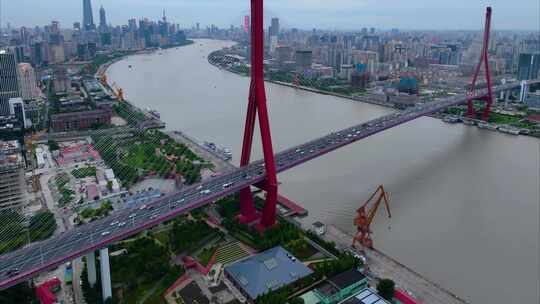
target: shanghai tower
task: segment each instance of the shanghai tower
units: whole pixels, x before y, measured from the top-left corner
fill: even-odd
[[[96,29],[93,18],[93,14],[92,9],[91,0],[83,0],[83,30],[86,31],[91,31]]]

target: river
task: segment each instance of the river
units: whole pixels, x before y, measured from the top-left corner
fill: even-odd
[[[309,215],[304,221],[308,224],[317,220],[351,231],[356,208],[369,197],[379,184],[383,184],[390,194],[392,219],[388,220],[381,209],[373,225],[375,247],[472,303],[538,303],[539,294],[540,140],[530,137],[505,135],[462,125],[449,125],[428,116],[384,132],[338,150],[280,175],[280,192],[309,209]],[[160,112],[169,129],[183,131],[201,140],[207,140],[232,148],[235,162],[239,163],[249,83],[249,79],[213,67],[207,61],[207,55],[212,51],[232,44],[226,41],[198,40],[195,44],[154,54],[131,56],[112,65],[107,72],[109,78],[123,88],[127,99],[141,107],[152,107]],[[268,105],[275,152],[331,132],[389,113],[390,109],[267,83]],[[261,158],[260,138],[257,134],[254,146],[254,159]]]

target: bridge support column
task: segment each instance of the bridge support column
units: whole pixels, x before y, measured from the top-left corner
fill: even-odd
[[[101,279],[102,291],[103,301],[106,301],[107,299],[112,297],[112,293],[111,278],[110,272],[109,255],[108,248],[104,248],[100,250],[100,259]]]
[[[474,96],[475,89],[478,77],[481,71],[482,64],[484,65],[484,69],[488,92],[486,96],[479,99],[485,102],[485,108],[482,115],[482,120],[486,121],[488,120],[494,98],[493,97],[491,77],[490,67],[489,62],[489,51],[488,53],[490,37],[491,22],[492,8],[487,6],[486,12],[485,27],[484,31],[483,46],[480,61],[476,67],[475,73],[474,73],[471,85],[468,102],[467,116],[473,119],[476,119],[476,113],[473,104],[472,96]]]
[[[268,193],[262,218],[263,218],[259,226],[263,230],[271,226],[275,223],[275,210],[277,202],[277,180],[274,156],[272,144],[266,100],[264,77],[264,28],[263,24],[264,18],[263,0],[251,0],[251,14],[252,20],[251,43],[252,48],[251,57],[251,81],[245,127],[241,161],[240,165],[243,167],[249,164],[250,160],[255,122],[258,114],[264,157],[264,161],[266,172],[266,178],[265,182],[268,186]],[[240,220],[244,222],[250,222],[259,217],[255,210],[252,195],[249,187],[240,191],[240,207],[241,211]]]
[[[526,81],[522,81],[521,84],[520,93],[519,98],[520,102],[525,102],[525,100],[527,96],[529,89],[529,87]]]
[[[95,256],[95,252],[92,251],[85,256],[86,257],[87,267],[87,275],[88,281],[91,287],[94,287],[96,283],[97,279],[96,270]]]

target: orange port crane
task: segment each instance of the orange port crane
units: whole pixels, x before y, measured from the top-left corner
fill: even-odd
[[[99,76],[99,79],[102,85],[106,86],[107,84],[108,78],[107,80],[107,75],[105,73],[101,73]]]
[[[116,82],[112,84],[113,91],[117,98],[119,102],[123,102],[124,100],[124,94],[123,89],[117,86]]]
[[[357,215],[354,220],[354,224],[357,228],[357,234],[353,238],[352,247],[355,248],[355,244],[358,242],[366,248],[373,248],[373,242],[370,235],[371,235],[372,231],[370,230],[370,226],[381,203],[383,200],[385,205],[389,219],[391,216],[389,205],[388,195],[383,186],[381,184],[374,193],[370,197],[357,211]],[[378,194],[378,196],[375,202],[371,208],[367,210],[369,204]]]

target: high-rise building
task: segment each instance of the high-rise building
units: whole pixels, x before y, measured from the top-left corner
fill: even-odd
[[[249,33],[250,27],[250,16],[246,15],[244,18],[244,31],[245,33]]]
[[[93,13],[92,9],[91,0],[83,0],[83,30],[86,31],[91,31],[96,29],[93,18]]]
[[[8,102],[10,98],[19,97],[20,95],[18,81],[18,64],[15,52],[12,48],[7,48],[5,49],[0,49],[0,116],[9,116],[9,106]]]
[[[18,80],[19,84],[20,94],[23,100],[31,100],[39,96],[39,89],[37,85],[36,75],[34,70],[30,64],[26,63],[20,63],[18,67]]]
[[[272,18],[271,20],[270,35],[271,36],[278,36],[279,34],[280,29],[279,22],[279,18]]]
[[[24,175],[24,162],[21,153],[20,144],[16,141],[0,141],[0,210],[10,209],[21,210],[24,202],[24,188],[25,184]]]
[[[364,66],[362,72],[364,71],[372,75],[376,74],[378,70],[379,57],[377,52],[370,51],[356,50],[352,50],[352,63],[356,65],[361,64]]]
[[[65,60],[65,51],[63,43],[59,45],[49,44],[49,55],[48,62],[52,64],[63,63]]]
[[[540,77],[540,53],[536,52],[537,53],[521,53],[519,56],[518,74],[517,75],[518,80],[526,80],[535,79]]]
[[[41,66],[44,62],[45,58],[44,53],[44,46],[43,42],[35,42],[31,47],[31,61],[34,66]]]
[[[311,50],[297,50],[296,53],[296,66],[297,70],[303,72],[312,68],[313,58],[313,51]]]
[[[103,6],[102,5],[99,12],[100,16],[100,20],[99,27],[100,32],[103,32],[107,31],[106,13],[106,12]]]
[[[17,98],[13,98],[9,99],[9,103],[10,113],[11,115],[16,117],[19,122],[24,128],[28,127],[26,120],[25,107],[22,98],[18,97]]]

